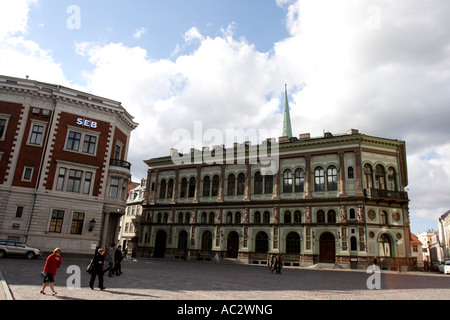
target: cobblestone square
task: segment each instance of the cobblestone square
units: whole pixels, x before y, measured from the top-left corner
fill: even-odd
[[[0,269],[2,276],[2,284],[0,292],[0,299],[29,300],[201,300],[348,300],[447,300],[450,296],[450,276],[437,273],[427,273],[411,272],[403,273],[383,271],[380,275],[381,290],[368,290],[367,281],[371,275],[362,270],[317,270],[309,268],[298,268],[290,267],[284,268],[281,275],[273,273],[265,266],[244,265],[228,263],[215,264],[210,262],[189,262],[139,258],[135,260],[126,260],[123,264],[121,276],[108,277],[105,273],[106,291],[92,290],[88,287],[89,275],[84,271],[89,261],[88,257],[63,257],[63,265],[58,271],[55,284],[58,294],[53,297],[47,287],[47,295],[39,294],[41,286],[40,273],[45,262],[44,258],[33,260],[7,258],[0,261]],[[78,266],[80,270],[80,289],[71,289],[76,275],[72,272],[67,273],[70,266]]]

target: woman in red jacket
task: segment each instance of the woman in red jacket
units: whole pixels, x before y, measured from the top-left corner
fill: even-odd
[[[60,248],[56,248],[53,253],[47,258],[45,266],[43,271],[46,275],[44,279],[44,283],[42,288],[40,292],[41,294],[45,294],[45,289],[49,283],[53,295],[56,295],[57,293],[54,288],[54,280],[57,269],[59,268],[62,263],[62,260],[60,254],[61,254],[61,250]]]

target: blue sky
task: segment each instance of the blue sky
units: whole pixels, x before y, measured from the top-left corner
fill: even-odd
[[[269,137],[276,138],[281,134],[284,84],[288,84],[293,134],[310,133],[312,137],[322,135],[324,130],[342,134],[353,128],[364,134],[407,141],[411,227],[413,232],[437,227],[437,218],[450,209],[450,129],[448,125],[450,94],[450,0],[240,0],[130,1],[0,0],[0,74],[39,80],[74,88],[121,102],[140,125],[132,134],[128,159],[132,164],[133,180],[138,181],[147,174],[143,160],[167,155],[177,142],[172,135],[180,129],[193,132],[194,123],[201,123],[203,131],[214,130],[225,132],[230,129],[257,130],[256,143]],[[66,12],[74,4],[79,10],[79,28],[69,28],[67,24],[75,12]],[[208,142],[203,135],[192,140],[192,147],[200,148]]]
[[[38,43],[44,48],[50,48],[55,62],[62,63],[66,76],[81,83],[84,81],[79,72],[80,68],[88,70],[94,67],[75,53],[75,44],[82,42],[95,42],[99,44],[122,43],[127,46],[138,46],[147,50],[148,57],[152,59],[174,59],[180,55],[195,50],[195,46],[183,46],[181,51],[175,52],[176,46],[182,46],[185,32],[195,26],[202,35],[213,37],[220,36],[223,29],[234,23],[234,37],[245,37],[258,51],[267,52],[272,50],[273,43],[288,36],[285,24],[285,11],[273,1],[261,0],[196,0],[192,1],[170,0],[163,1],[159,0],[109,1],[102,0],[90,1],[70,1],[38,1],[29,14],[28,38]],[[79,8],[79,28],[69,29],[66,21],[74,16],[75,12],[67,9],[73,4]],[[136,35],[141,30],[141,36]]]

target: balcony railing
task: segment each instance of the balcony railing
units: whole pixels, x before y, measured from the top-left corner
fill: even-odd
[[[117,159],[111,159],[110,162],[110,166],[113,166],[123,168],[129,170],[131,170],[131,164],[129,162]]]
[[[393,199],[408,200],[408,192],[378,189],[371,188],[369,189],[364,189],[365,196],[370,197],[375,197]]]

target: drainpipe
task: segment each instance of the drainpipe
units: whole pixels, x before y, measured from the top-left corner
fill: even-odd
[[[55,98],[52,98],[53,102],[52,112],[49,123],[48,122],[47,134],[46,134],[43,146],[41,158],[35,186],[29,215],[24,236],[24,242],[26,243],[27,241],[35,206],[37,197],[37,192],[39,187],[39,183],[41,178],[44,162],[46,154],[52,126],[57,103]]]

